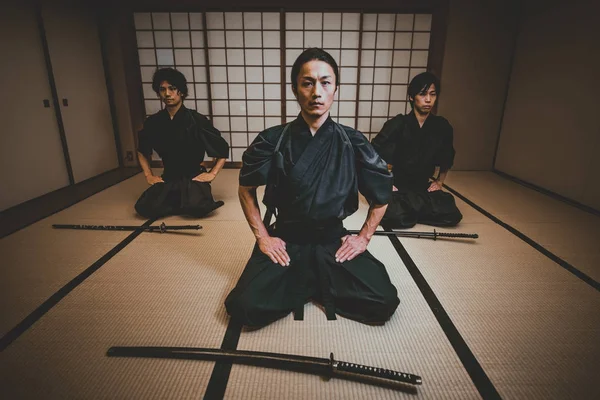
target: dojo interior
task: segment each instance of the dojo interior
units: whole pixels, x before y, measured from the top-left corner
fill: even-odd
[[[356,7],[349,2],[134,1],[96,2],[95,7],[61,0],[9,2],[0,14],[3,83],[0,185],[0,384],[3,399],[71,398],[152,399],[214,398],[245,399],[600,399],[600,188],[596,161],[600,140],[597,118],[600,67],[598,2],[574,1],[374,0]],[[328,50],[340,64],[340,86],[331,114],[335,121],[359,129],[371,141],[387,119],[410,110],[405,91],[411,77],[426,70],[440,76],[442,89],[436,113],[448,119],[454,128],[455,163],[445,183],[464,217],[458,226],[441,231],[479,234],[476,240],[438,240],[374,236],[368,250],[385,265],[402,303],[385,326],[369,326],[342,318],[329,322],[320,307],[307,303],[303,322],[291,315],[259,330],[248,330],[231,323],[222,302],[237,282],[255,243],[238,201],[237,188],[242,153],[262,129],[294,120],[299,111],[290,88],[290,67],[300,51],[314,45]],[[136,215],[133,205],[147,185],[136,158],[137,133],[146,117],[162,107],[151,87],[151,75],[158,66],[172,66],[186,74],[191,95],[183,103],[210,118],[231,146],[230,159],[212,185],[213,196],[226,204],[201,220],[174,215],[154,221]],[[423,385],[392,388],[290,371],[211,361],[106,357],[111,346],[168,346],[236,349],[336,359],[421,375]],[[138,227],[161,224],[201,224],[202,230],[164,233],[134,231],[56,230],[52,224],[128,225]],[[343,222],[347,229],[360,229],[369,207],[361,196],[359,210]],[[156,155],[152,162],[156,174],[160,173],[161,161]],[[433,231],[432,227],[417,224],[411,231]]]

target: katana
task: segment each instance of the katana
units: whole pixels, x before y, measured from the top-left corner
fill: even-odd
[[[175,225],[167,226],[164,222],[159,225],[149,226],[133,226],[111,225],[82,225],[60,224],[53,224],[52,227],[56,229],[69,229],[92,230],[106,230],[129,231],[135,231],[140,230],[153,232],[154,231],[158,231],[162,233],[173,230],[197,230],[201,229],[201,225]]]
[[[422,378],[419,376],[387,369],[334,360],[333,352],[329,359],[276,353],[206,348],[174,347],[111,347],[107,352],[108,357],[133,357],[178,359],[220,361],[313,374],[329,378],[333,377],[388,385],[407,384],[418,385],[422,384]]]
[[[442,232],[437,232],[434,228],[433,232],[424,232],[408,231],[394,230],[389,231],[375,231],[373,235],[392,236],[406,237],[421,238],[429,238],[435,240],[438,238],[455,238],[472,239],[476,239],[479,237],[478,234],[464,233]],[[352,234],[357,234],[361,232],[358,230],[348,230],[348,232]]]

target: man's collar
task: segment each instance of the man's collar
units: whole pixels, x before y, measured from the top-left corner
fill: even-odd
[[[173,117],[172,120],[174,120],[177,118],[181,118],[179,117],[186,114],[186,112],[187,108],[185,107],[183,103],[181,105]],[[167,118],[171,119],[170,114],[167,108],[166,107],[162,110]]]
[[[418,125],[419,125],[419,121],[418,120],[415,112],[413,108],[410,113],[406,114],[410,121],[411,121]],[[435,116],[430,112],[427,116],[423,123],[423,126],[431,119]]]
[[[299,112],[297,119],[294,121],[297,129],[302,130],[306,130],[310,131],[310,127],[303,117],[301,112],[300,114]],[[315,134],[323,129],[325,129],[334,123],[330,113],[328,117],[319,128]]]

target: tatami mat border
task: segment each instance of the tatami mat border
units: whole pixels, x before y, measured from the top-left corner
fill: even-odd
[[[387,236],[418,287],[441,327],[477,389],[484,400],[501,399],[500,395],[461,335],[432,289],[398,238],[397,236]],[[386,231],[393,231],[385,222],[382,226]]]
[[[12,329],[3,336],[0,340],[0,351],[2,351],[17,339],[21,335],[41,318],[66,296],[114,256],[124,248],[143,232],[143,229],[138,229],[133,232],[95,262],[70,281],[51,296]],[[148,226],[153,223],[156,219],[150,219],[140,226],[140,228]]]
[[[572,265],[548,250],[541,245],[518,230],[512,226],[504,222],[470,200],[463,195],[444,183],[443,187],[481,213],[519,238],[544,255],[583,281],[597,290],[600,291],[600,283]]]
[[[216,362],[211,375],[204,398],[207,399],[219,399],[224,397],[231,371],[233,363],[223,361],[221,362]],[[243,326],[230,318],[227,328],[221,347],[224,350],[236,350],[237,348],[242,331]],[[263,222],[268,227],[272,218],[272,213],[269,211],[265,211]]]

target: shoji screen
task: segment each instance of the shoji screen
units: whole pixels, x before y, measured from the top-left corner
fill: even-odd
[[[190,95],[185,104],[212,118],[215,126],[221,131],[232,148],[231,161],[241,161],[241,154],[262,129],[294,119],[300,112],[290,87],[291,66],[298,55],[307,47],[321,47],[331,53],[340,67],[340,86],[331,114],[339,123],[360,129],[370,140],[376,135],[385,121],[396,114],[411,111],[405,95],[409,78],[427,69],[431,24],[431,14],[412,14],[341,12],[286,12],[282,13],[262,12],[207,12],[205,16],[201,13],[135,13],[135,17],[142,82],[147,115],[160,110],[161,104],[150,85],[152,74],[158,66],[172,66],[182,71],[190,83]]]
[[[311,47],[318,47],[323,48],[332,55],[340,68],[340,84],[335,102],[331,110],[331,116],[341,124],[355,127],[356,121],[357,76],[359,63],[359,41],[360,13],[286,13],[286,95],[287,99],[286,108],[287,120],[293,120],[298,114],[300,110],[291,89],[290,75],[292,66],[298,55],[305,49]]]
[[[430,37],[431,15],[414,14],[363,14],[359,86],[358,95],[359,103],[357,116],[358,120],[357,128],[371,139],[377,134],[388,119],[400,113],[410,112],[411,108],[407,100],[407,85],[411,78],[426,70]]]
[[[280,13],[243,13],[229,12],[225,13],[211,12],[207,14],[207,25],[213,120],[214,124],[227,138],[231,146],[231,156],[233,161],[240,161],[243,152],[259,132],[270,126],[281,124]]]

